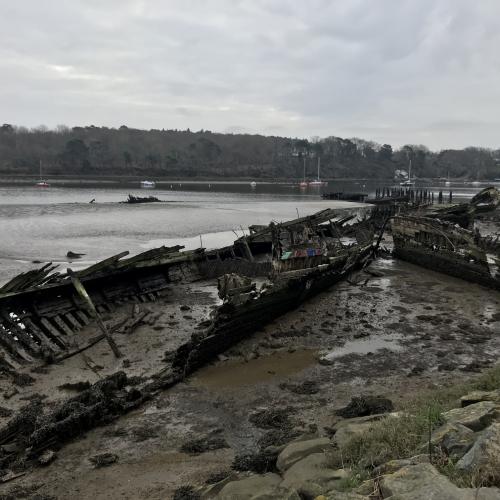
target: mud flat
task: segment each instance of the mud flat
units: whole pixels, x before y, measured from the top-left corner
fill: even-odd
[[[171,498],[178,487],[185,484],[201,485],[215,473],[229,473],[235,457],[254,454],[265,445],[280,445],[297,435],[326,435],[338,418],[333,411],[348,404],[352,396],[363,394],[383,395],[392,400],[396,408],[421,389],[459,383],[486,368],[498,359],[500,352],[500,295],[495,291],[392,259],[379,259],[370,268],[310,300],[222,354],[216,362],[206,366],[171,389],[160,393],[137,409],[105,426],[96,428],[57,451],[57,458],[49,465],[28,470],[26,474],[0,486],[0,493],[15,498],[63,498],[100,499]],[[191,311],[172,310],[155,310],[156,304],[148,304],[157,326],[143,325],[131,335],[150,340],[142,348],[149,352],[126,352],[124,357],[137,364],[137,376],[148,376],[165,352],[190,334],[199,314],[205,314],[217,301],[211,288],[193,289],[190,284],[183,298]],[[48,369],[61,371],[61,384],[85,379],[91,382],[116,368],[110,365],[111,356],[103,343],[91,357],[107,356],[106,368],[97,372],[80,360],[68,360],[69,365]],[[36,392],[53,399],[69,389],[59,389],[54,393],[41,385],[19,387],[19,393],[2,402],[2,406],[20,404]],[[89,459],[101,453],[113,453],[117,461],[106,467],[96,467]],[[158,345],[159,326],[177,333],[169,337],[172,345]]]

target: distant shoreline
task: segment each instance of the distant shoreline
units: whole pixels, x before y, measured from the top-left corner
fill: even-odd
[[[277,184],[296,185],[303,179],[299,178],[269,178],[263,179],[248,177],[230,177],[224,178],[194,177],[160,177],[108,175],[98,176],[56,175],[51,175],[44,178],[53,186],[79,186],[96,184],[122,186],[138,186],[139,182],[146,179],[155,181],[158,187],[170,184],[193,184],[208,183],[216,185],[233,184],[237,185],[255,182],[259,185],[270,185]],[[0,186],[32,185],[38,181],[39,177],[35,175],[0,175]],[[387,178],[324,178],[323,180],[330,183],[341,182],[364,182],[377,183],[381,185],[393,185],[399,183],[393,179]],[[420,178],[418,182],[441,182],[444,180],[437,178]],[[471,183],[472,181],[462,178],[450,179],[451,182],[458,182]],[[497,180],[481,180],[482,185],[499,181]]]

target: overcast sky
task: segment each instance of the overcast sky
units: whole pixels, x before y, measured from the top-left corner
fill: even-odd
[[[0,122],[32,127],[42,124],[128,126],[142,128],[206,129],[223,132],[242,132],[306,137],[321,136],[360,137],[393,144],[423,143],[434,149],[473,145],[500,147],[500,2],[496,0],[40,0],[0,0]]]

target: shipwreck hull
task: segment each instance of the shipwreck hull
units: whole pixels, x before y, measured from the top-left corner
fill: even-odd
[[[487,255],[480,245],[480,238],[472,232],[450,223],[430,218],[422,217],[393,217],[391,222],[394,245],[394,255],[398,258],[429,269],[456,277],[494,289],[500,290],[500,277],[495,266],[489,264]]]
[[[373,256],[374,247],[370,244],[355,253],[350,253],[330,264],[316,268],[310,272],[296,277],[292,277],[256,298],[237,305],[226,303],[217,311],[217,315],[208,331],[180,347],[177,352],[173,364],[173,368],[182,372],[186,375],[201,367],[208,361],[250,335],[271,321],[294,309],[304,301],[325,290],[347,277],[350,273],[367,265]]]
[[[394,256],[402,260],[424,267],[428,269],[446,274],[491,288],[495,289],[500,291],[500,281],[492,277],[488,270],[482,266],[470,263],[460,258],[452,252],[441,251],[437,252],[430,249],[422,248],[415,246],[397,244],[395,240]]]

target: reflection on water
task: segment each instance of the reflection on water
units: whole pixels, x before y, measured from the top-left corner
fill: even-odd
[[[365,354],[379,350],[386,349],[394,351],[398,351],[402,350],[402,346],[397,343],[402,337],[399,335],[393,334],[395,335],[381,335],[359,340],[354,340],[346,342],[343,347],[338,348],[322,356],[322,359],[329,361],[340,358],[349,354]]]

